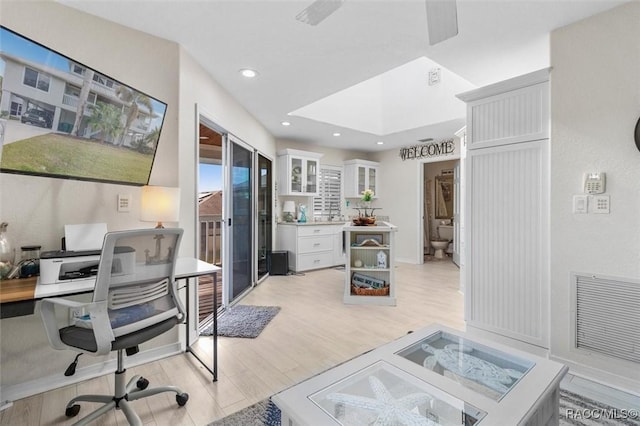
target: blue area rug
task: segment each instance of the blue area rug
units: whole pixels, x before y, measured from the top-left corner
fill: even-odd
[[[236,305],[226,310],[218,317],[217,332],[218,336],[246,338],[256,338],[276,315],[282,309],[277,306]],[[201,332],[201,335],[213,335],[213,325],[209,325],[206,329]]]

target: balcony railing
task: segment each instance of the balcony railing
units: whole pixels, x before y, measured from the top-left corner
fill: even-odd
[[[206,216],[202,215],[199,220],[200,228],[200,251],[199,256],[200,260],[220,266],[222,261],[221,247],[221,217],[218,215]],[[213,302],[212,300],[214,283],[208,278],[200,278],[198,282],[198,303],[199,317],[200,321],[208,319],[213,313]],[[222,273],[225,271],[218,272],[218,282],[214,284],[217,286],[217,306],[220,307],[222,298]]]

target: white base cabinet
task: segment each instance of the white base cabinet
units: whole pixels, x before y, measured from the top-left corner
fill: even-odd
[[[342,234],[344,223],[318,224],[312,222],[303,224],[295,223],[279,223],[277,229],[279,250],[288,250],[288,257],[289,269],[297,272],[343,265],[346,261],[343,251]]]
[[[395,256],[394,237],[398,227],[386,222],[379,222],[374,226],[344,226],[345,235],[346,253],[344,304],[361,304],[396,305]]]

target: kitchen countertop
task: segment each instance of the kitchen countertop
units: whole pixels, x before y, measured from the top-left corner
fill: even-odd
[[[296,222],[281,222],[277,224],[279,225],[288,225],[305,226],[326,225],[345,225],[349,222],[343,221],[310,221],[302,223]]]

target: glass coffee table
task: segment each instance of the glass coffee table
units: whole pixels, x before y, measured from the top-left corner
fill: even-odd
[[[282,410],[282,425],[463,425],[468,426],[479,425],[558,424],[559,383],[568,369],[564,365],[437,325],[433,325],[407,335],[324,372],[273,396],[272,400]]]

